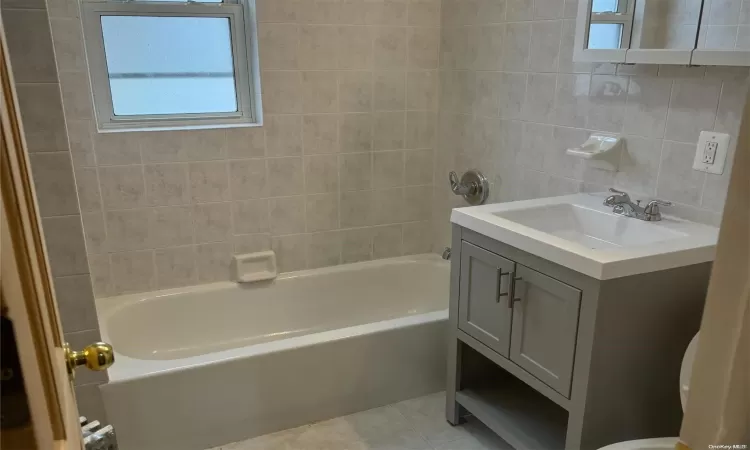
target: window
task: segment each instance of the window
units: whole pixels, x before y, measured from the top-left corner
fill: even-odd
[[[587,40],[587,48],[592,49],[607,49],[628,48],[633,19],[633,8],[628,5],[634,2],[626,0],[591,0],[591,12]]]
[[[252,125],[260,121],[255,33],[255,27],[247,0],[204,0],[199,3],[170,0],[103,1],[83,0],[85,39],[98,127],[102,131],[153,128],[212,127]]]

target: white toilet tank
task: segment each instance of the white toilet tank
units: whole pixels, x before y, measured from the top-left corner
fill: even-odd
[[[690,342],[686,350],[682,361],[679,380],[680,384],[680,396],[683,412],[686,407],[687,397],[689,393],[689,389],[692,372],[692,368],[694,363],[699,333],[697,333]]]

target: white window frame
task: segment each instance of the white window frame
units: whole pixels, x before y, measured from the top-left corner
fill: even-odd
[[[599,62],[624,63],[631,38],[634,15],[634,0],[618,0],[618,11],[598,13],[592,12],[593,0],[580,0],[579,5],[574,53],[574,62]],[[605,24],[607,23],[619,24],[623,25],[620,40],[620,48],[612,49],[588,49],[590,24]]]
[[[149,2],[133,0],[83,0],[81,5],[86,51],[91,81],[97,126],[100,132],[154,129],[181,129],[262,126],[262,110],[260,98],[260,80],[258,68],[257,37],[253,0],[225,0],[221,3],[175,2]],[[237,108],[236,112],[218,113],[163,114],[120,116],[114,114],[102,32],[101,17],[114,15],[129,16],[194,17],[214,17],[229,19]]]

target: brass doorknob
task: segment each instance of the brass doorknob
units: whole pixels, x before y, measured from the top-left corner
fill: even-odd
[[[75,351],[71,350],[69,344],[64,344],[64,349],[68,373],[72,376],[75,368],[79,366],[86,366],[89,370],[100,371],[105,370],[111,366],[115,360],[113,349],[111,345],[103,342],[96,342],[86,347],[81,351]]]

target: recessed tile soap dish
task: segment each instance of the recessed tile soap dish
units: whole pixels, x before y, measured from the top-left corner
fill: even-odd
[[[239,255],[234,255],[233,268],[234,273],[233,280],[239,283],[247,283],[275,279],[278,273],[275,254],[272,250]]]
[[[622,148],[624,147],[624,141],[621,137],[608,135],[592,134],[580,147],[567,149],[565,154],[586,160],[589,166],[603,170],[612,171],[617,171]]]

